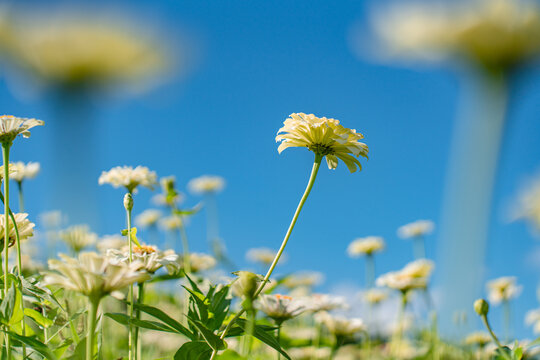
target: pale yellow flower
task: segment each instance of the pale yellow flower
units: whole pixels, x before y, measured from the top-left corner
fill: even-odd
[[[504,301],[508,301],[519,296],[522,290],[522,286],[516,284],[517,278],[515,277],[508,276],[502,277],[487,282],[486,286],[488,293],[488,297],[491,303],[498,304]]]
[[[286,119],[282,128],[280,128],[276,137],[276,142],[280,142],[278,149],[279,154],[288,147],[306,147],[317,155],[325,157],[329,168],[334,170],[337,166],[340,158],[352,173],[358,169],[363,169],[360,163],[355,157],[363,156],[367,159],[368,149],[367,145],[358,141],[364,138],[362,134],[356,132],[356,130],[343,127],[338,120],[333,119],[329,119],[325,117],[319,118],[312,114],[297,113],[293,113]]]
[[[352,336],[360,332],[365,330],[365,324],[362,319],[358,318],[345,317],[341,316],[333,316],[326,312],[320,312],[315,315],[315,320],[320,323],[324,324],[331,334],[338,336]]]
[[[26,179],[32,179],[36,177],[40,170],[40,164],[36,162],[30,162],[25,164],[24,162],[16,162],[14,163],[10,163],[10,176],[9,174],[10,179],[14,180],[18,182],[21,182]]]
[[[138,227],[145,228],[156,226],[158,222],[162,215],[162,211],[155,209],[147,209],[137,216],[136,215],[135,222]]]
[[[215,193],[219,192],[223,190],[225,186],[225,180],[219,176],[205,175],[193,179],[189,181],[188,186],[189,190],[193,193],[198,194]]]
[[[347,249],[347,253],[352,257],[358,257],[364,255],[372,255],[373,253],[382,251],[385,247],[385,243],[383,238],[376,236],[368,236],[370,237],[359,238],[350,243]]]
[[[363,296],[367,303],[374,305],[378,304],[382,302],[388,298],[388,292],[382,289],[373,288],[368,290],[363,293]]]
[[[48,272],[44,279],[45,284],[50,285],[56,285],[68,290],[78,292],[92,299],[100,299],[105,296],[114,292],[121,290],[131,284],[148,280],[150,277],[149,273],[139,271],[140,265],[137,261],[129,265],[122,263],[112,264],[108,257],[92,252],[85,252],[79,254],[78,258],[73,258],[60,254],[61,260],[49,259],[49,268],[56,272]]]
[[[94,245],[97,241],[98,237],[96,233],[91,232],[87,225],[76,225],[68,228],[60,232],[60,237],[76,254],[85,248]]]
[[[26,240],[34,235],[34,230],[35,224],[31,222],[27,219],[28,215],[27,213],[13,213],[16,222],[20,240]],[[8,222],[9,226],[8,233],[9,242],[9,246],[11,246],[16,242],[16,238],[15,227],[14,229],[12,218],[10,217]],[[5,237],[5,218],[2,213],[0,216],[0,239],[3,241]]]
[[[36,126],[40,126],[45,123],[41,120],[25,118],[15,117],[11,115],[2,115],[0,118],[0,143],[10,145],[17,136],[21,135],[26,138],[30,137],[30,129]]]
[[[291,290],[298,288],[310,288],[319,284],[324,280],[324,276],[322,273],[313,271],[302,271],[289,275],[283,280],[282,285]]]
[[[377,286],[383,286],[404,292],[414,289],[422,288],[426,288],[428,283],[429,278],[434,268],[434,265],[432,261],[424,259],[420,259],[406,265],[402,270],[387,273],[379,277],[376,282]]]
[[[299,315],[308,309],[306,302],[300,299],[295,299],[291,297],[278,294],[273,294],[269,295],[263,294],[257,299],[255,306],[269,317],[279,324],[286,320],[290,319]]]
[[[105,253],[110,249],[114,249],[118,250],[122,248],[126,245],[127,242],[126,237],[116,234],[114,235],[106,235],[99,239],[98,244],[97,242],[96,246],[100,253]]]
[[[404,225],[398,228],[397,232],[398,236],[404,239],[419,237],[431,234],[434,229],[434,223],[429,220],[417,220],[417,221]]]
[[[539,334],[540,332],[540,309],[534,309],[528,311],[525,316],[525,323],[529,326],[533,326],[533,330],[535,334]]]
[[[329,311],[337,309],[345,309],[349,307],[347,303],[345,298],[341,296],[336,296],[328,294],[313,294],[306,297],[304,301],[306,302],[309,310],[314,312],[325,311]]]
[[[109,184],[116,188],[121,187],[125,187],[130,192],[134,192],[139,185],[152,189],[157,183],[157,177],[156,173],[143,166],[138,166],[134,168],[129,166],[117,166],[108,171],[102,173],[98,181],[99,185]]]
[[[277,253],[276,251],[271,249],[262,247],[263,248],[253,248],[248,250],[246,254],[246,258],[250,261],[263,264],[261,265],[270,265],[273,261]],[[280,263],[284,263],[283,255],[280,259]]]
[[[465,344],[470,345],[474,345],[478,346],[482,348],[483,347],[492,341],[492,339],[488,332],[479,331],[478,332],[474,332],[468,335],[464,340]]]
[[[181,217],[177,215],[172,215],[163,218],[159,220],[159,226],[163,229],[168,231],[172,231],[180,229],[184,224],[184,223]]]

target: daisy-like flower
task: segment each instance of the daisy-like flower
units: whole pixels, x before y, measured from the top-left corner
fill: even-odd
[[[537,175],[534,179],[530,180],[528,184],[521,190],[513,210],[513,219],[525,219],[538,230],[540,230],[540,176]]]
[[[78,253],[85,248],[94,245],[97,241],[98,237],[96,233],[91,232],[87,225],[76,225],[68,228],[60,232],[60,238],[72,249],[74,253]]]
[[[534,309],[528,311],[525,316],[525,324],[529,326],[532,326],[535,334],[539,334],[540,332],[540,309]]]
[[[277,253],[276,251],[271,249],[262,247],[263,248],[254,248],[247,250],[246,257],[249,261],[259,263],[263,265],[270,265],[273,261]],[[280,260],[283,264],[284,257],[282,256]]]
[[[282,285],[291,290],[299,288],[310,288],[319,284],[324,280],[324,276],[322,273],[313,271],[306,271],[297,273],[288,276],[284,279]]]
[[[470,334],[466,337],[464,341],[466,345],[473,345],[478,346],[481,348],[485,347],[486,345],[492,341],[492,339],[490,335],[486,332],[480,331],[476,332],[474,332]]]
[[[133,261],[139,262],[140,268],[151,274],[155,273],[159,269],[164,266],[168,266],[167,268],[174,273],[178,272],[177,261],[179,256],[172,251],[161,252],[154,246],[142,244],[141,246],[134,246],[132,250],[133,252]],[[129,264],[129,247],[125,247],[121,250],[111,249],[107,250],[107,256],[109,257],[112,264],[124,263]]]
[[[162,211],[155,209],[147,209],[140,214],[135,218],[135,222],[139,227],[143,228],[147,228],[151,227],[156,226],[158,222],[162,215]]]
[[[341,296],[336,296],[328,294],[313,294],[305,299],[309,309],[314,312],[325,311],[329,311],[337,309],[344,309],[349,308],[345,298]]]
[[[181,217],[176,215],[172,215],[163,218],[159,220],[159,226],[163,229],[168,231],[172,231],[180,229],[183,226],[184,222],[183,222]]]
[[[504,301],[508,301],[517,297],[521,294],[522,286],[516,284],[517,278],[515,277],[508,276],[506,277],[502,277],[489,281],[486,286],[488,293],[488,297],[491,303],[498,304]]]
[[[39,220],[45,227],[50,229],[53,228],[57,228],[61,226],[66,220],[66,218],[62,212],[58,210],[52,210],[54,211],[49,211],[39,214]]]
[[[295,299],[291,297],[278,294],[265,295],[267,294],[259,296],[255,306],[278,324],[280,324],[285,321],[293,318],[299,315],[308,309],[308,307],[305,301],[300,299]]]
[[[223,190],[225,186],[225,181],[222,177],[218,176],[204,175],[193,179],[189,181],[188,186],[189,190],[193,193],[198,194],[217,193]]]
[[[18,182],[21,182],[26,179],[32,179],[36,177],[40,170],[40,164],[36,162],[30,162],[25,164],[24,162],[16,162],[10,164],[10,169],[13,169],[13,173],[10,172],[9,178]]]
[[[356,158],[360,156],[367,158],[368,150],[367,145],[358,141],[364,138],[362,134],[356,132],[356,130],[343,127],[338,120],[333,119],[329,119],[325,117],[319,118],[312,114],[297,113],[293,113],[286,119],[282,128],[280,128],[276,137],[276,142],[280,142],[278,149],[279,154],[288,147],[306,147],[317,155],[326,158],[329,169],[335,169],[338,164],[338,159],[342,160],[351,172],[355,172],[358,169],[362,169],[361,163]]]
[[[368,290],[363,293],[363,297],[368,304],[374,305],[378,304],[382,302],[388,298],[388,292],[382,289],[373,288]]]
[[[35,224],[31,222],[27,219],[28,215],[27,213],[14,213],[15,222],[16,222],[20,240],[26,240],[34,235],[34,230]],[[8,232],[9,244],[7,245],[11,246],[15,243],[16,239],[16,235],[15,230],[12,219],[9,218],[8,226],[9,226]],[[3,241],[5,237],[5,218],[3,214],[0,217],[0,240]]]
[[[377,286],[385,286],[405,293],[410,290],[419,288],[423,289],[427,287],[429,278],[434,268],[433,262],[425,259],[420,259],[406,265],[402,270],[394,272],[390,272],[379,277],[376,282]]]
[[[191,272],[194,273],[201,272],[213,268],[217,263],[216,259],[212,256],[207,254],[201,253],[189,253],[189,263]],[[183,268],[184,258],[182,255],[178,255],[175,263],[167,264],[168,271],[171,273],[177,273],[179,269]]]
[[[138,166],[134,168],[129,166],[117,166],[108,171],[103,171],[98,181],[99,185],[109,184],[116,188],[121,187],[125,187],[130,193],[134,192],[139,185],[152,189],[157,183],[157,177],[156,173],[143,166]]]
[[[431,234],[434,229],[434,223],[429,220],[419,220],[414,222],[404,225],[398,228],[397,232],[398,236],[404,239],[419,237]]]
[[[93,252],[83,252],[78,255],[78,258],[73,258],[60,254],[61,260],[53,259],[49,260],[49,269],[56,272],[48,272],[44,279],[45,284],[50,285],[56,285],[68,290],[71,290],[82,294],[92,299],[99,299],[114,292],[121,290],[131,284],[148,280],[150,277],[149,273],[139,271],[141,264],[135,261],[130,265],[123,263],[113,264],[107,256],[99,255]]]
[[[361,238],[356,239],[348,245],[347,252],[350,257],[358,257],[364,255],[372,255],[373,253],[382,251],[385,247],[385,243],[383,237],[373,236]]]
[[[30,137],[30,129],[36,126],[40,126],[44,124],[43,120],[39,120],[31,118],[25,118],[15,117],[11,115],[2,115],[0,118],[0,143],[10,146],[14,139],[19,135],[21,135],[26,138]]]
[[[101,238],[96,245],[97,248],[100,253],[107,253],[107,250],[112,249],[119,250],[125,246],[127,241],[125,237],[117,234],[113,235],[106,235]]]
[[[333,316],[326,312],[320,312],[315,315],[315,319],[316,321],[325,325],[329,331],[331,333],[335,336],[340,336],[349,337],[354,335],[360,332],[365,330],[365,325],[362,319],[358,318],[350,318],[339,316]]]

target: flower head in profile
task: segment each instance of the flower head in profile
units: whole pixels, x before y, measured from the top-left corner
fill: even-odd
[[[319,284],[324,280],[324,276],[322,273],[314,271],[301,271],[303,272],[294,273],[290,275],[283,279],[282,285],[290,290],[301,288],[310,288]]]
[[[110,249],[114,249],[119,250],[125,246],[127,241],[125,237],[118,234],[113,234],[115,235],[106,235],[99,239],[98,243],[96,245],[97,248],[100,253],[105,253]]]
[[[329,311],[339,309],[345,309],[349,307],[344,297],[327,294],[314,294],[307,297],[305,300],[310,311],[316,312],[323,311]]]
[[[164,217],[159,220],[159,226],[163,229],[169,231],[174,231],[180,229],[184,224],[183,219],[179,216],[175,215],[171,215],[171,216]]]
[[[188,182],[188,187],[191,192],[195,194],[202,194],[215,193],[219,192],[223,190],[225,186],[225,181],[222,177],[218,176],[208,175],[204,175],[193,179]]]
[[[269,317],[279,324],[286,320],[291,319],[299,315],[308,309],[307,304],[302,300],[279,294],[274,294],[266,295],[266,294],[260,296],[256,302],[256,307],[263,312]]]
[[[434,264],[432,261],[424,259],[419,259],[408,264],[401,270],[384,274],[379,277],[376,282],[377,286],[383,286],[400,291],[405,292],[415,289],[422,289],[426,288],[431,274],[434,268]]]
[[[516,284],[518,278],[510,276],[502,277],[487,282],[486,286],[488,293],[488,297],[491,303],[498,304],[504,301],[508,301],[517,297],[521,294],[522,286]]]
[[[216,266],[217,262],[215,258],[210,255],[202,253],[189,253],[189,263],[190,269],[192,273],[196,273],[208,270]],[[177,273],[179,270],[184,268],[184,257],[181,255],[179,255],[174,263],[166,264],[167,268],[170,273]]]
[[[157,183],[157,177],[156,173],[143,166],[138,166],[134,168],[129,166],[117,166],[108,171],[104,171],[99,178],[99,185],[109,184],[116,188],[121,187],[125,187],[130,193],[135,191],[139,185],[152,189]]]
[[[486,345],[492,341],[492,339],[488,332],[481,331],[477,331],[479,332],[475,332],[471,333],[466,337],[464,341],[466,345],[473,345],[478,346],[482,349]]]
[[[156,226],[158,222],[162,215],[162,211],[155,209],[147,209],[140,214],[135,218],[135,222],[139,227],[143,228],[147,228]]]
[[[34,234],[33,230],[36,225],[27,219],[28,215],[27,213],[15,213],[14,216],[18,231],[20,240],[24,240],[29,238],[33,236]],[[10,217],[9,222],[9,227],[7,231],[9,240],[9,246],[11,246],[15,243],[16,239],[16,234],[12,219]],[[5,226],[5,218],[3,214],[0,217],[0,239],[4,240],[6,231]]]
[[[137,262],[134,262],[130,265],[122,263],[113,264],[108,257],[92,252],[83,252],[78,255],[78,258],[73,258],[60,254],[61,260],[53,259],[49,260],[49,269],[54,271],[46,274],[44,281],[47,285],[56,285],[68,290],[78,292],[92,299],[100,299],[105,296],[114,292],[121,290],[131,284],[148,280],[150,277],[149,273],[139,271],[141,265]]]
[[[167,269],[172,273],[176,273],[178,268],[174,266],[178,264],[177,260],[180,257],[172,251],[161,252],[157,247],[149,245],[142,244],[139,246],[134,246],[132,250],[132,260],[139,262],[140,268],[151,274],[152,274],[164,266],[168,266]],[[124,263],[128,265],[130,261],[129,252],[129,247],[125,246],[122,250],[112,249],[107,250],[107,256],[109,257],[112,264]]]
[[[40,126],[44,124],[43,120],[39,120],[31,118],[23,118],[17,117],[10,115],[2,115],[0,118],[0,143],[10,145],[17,136],[21,135],[26,138],[30,137],[30,129],[36,126]]]
[[[13,169],[13,172],[10,171],[10,176],[9,174],[10,179],[14,180],[18,182],[21,182],[26,179],[32,179],[36,177],[40,170],[40,164],[36,162],[30,162],[25,164],[24,162],[16,162],[10,164],[10,170]]]
[[[279,154],[288,147],[306,147],[319,156],[326,157],[327,164],[330,169],[335,169],[338,164],[338,159],[342,160],[351,172],[354,172],[362,167],[357,157],[362,156],[367,158],[368,150],[367,145],[358,141],[363,139],[363,135],[356,132],[356,130],[343,127],[338,120],[333,119],[329,119],[325,117],[319,118],[312,114],[297,113],[293,113],[286,119],[282,128],[280,128],[276,137],[276,142],[280,142],[278,149]]]
[[[365,330],[365,324],[362,319],[358,318],[354,318],[339,316],[333,316],[326,312],[322,312],[315,315],[315,320],[320,323],[324,324],[331,334],[337,336],[341,336],[350,337],[360,332]]]
[[[71,248],[74,253],[77,253],[86,248],[93,245],[97,242],[98,237],[96,233],[91,232],[87,225],[74,225],[60,232],[60,238]]]
[[[374,305],[379,304],[388,298],[388,292],[382,289],[374,288],[368,290],[363,293],[363,297],[368,304]]]
[[[385,247],[385,243],[383,237],[373,236],[361,238],[356,239],[348,245],[347,252],[350,257],[358,257],[364,255],[372,255],[373,253],[382,251]]]
[[[398,228],[397,232],[398,236],[404,239],[419,237],[431,234],[434,229],[434,223],[429,220],[417,220],[417,221],[404,225]]]
[[[262,248],[254,248],[247,250],[246,257],[249,261],[262,264],[263,265],[270,265],[273,261],[277,253],[276,251],[268,248],[260,247]],[[283,263],[284,258],[283,255],[280,259],[281,263]]]

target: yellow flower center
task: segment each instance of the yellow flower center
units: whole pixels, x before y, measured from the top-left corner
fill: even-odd
[[[133,249],[133,252],[141,255],[150,254],[156,252],[156,249],[153,247],[149,245],[143,245],[139,246],[135,246]]]

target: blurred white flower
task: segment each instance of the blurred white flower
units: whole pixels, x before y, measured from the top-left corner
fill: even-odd
[[[310,288],[314,286],[319,285],[324,280],[324,276],[321,272],[307,271],[299,272],[286,276],[283,280],[282,285],[291,290],[297,288]]]
[[[516,284],[517,278],[515,277],[508,276],[502,277],[487,282],[486,286],[488,293],[488,297],[491,303],[498,304],[504,301],[508,301],[517,297],[521,294],[522,286]]]
[[[34,235],[34,230],[35,224],[31,222],[27,219],[28,215],[27,213],[13,213],[16,222],[20,240],[26,240]],[[16,239],[15,227],[13,226],[13,222],[11,218],[9,218],[8,226],[9,226],[8,230],[7,230],[9,242],[9,246],[11,246],[15,243]],[[0,240],[3,241],[5,237],[5,217],[2,213],[0,216]]]
[[[385,247],[385,243],[383,237],[373,236],[368,236],[370,237],[358,238],[351,242],[347,249],[347,252],[350,257],[358,257],[364,255],[370,255],[376,252],[382,251]]]
[[[375,305],[380,303],[388,298],[388,292],[383,289],[372,288],[362,293],[363,297],[367,303],[372,304],[370,305]]]
[[[336,336],[352,336],[357,333],[365,330],[365,325],[362,319],[358,318],[349,318],[341,316],[333,316],[326,312],[320,312],[315,315],[315,320],[320,323],[324,324],[329,331],[331,333]]]
[[[397,233],[400,238],[406,239],[428,235],[432,233],[434,229],[434,223],[429,220],[419,220],[414,222],[404,225],[398,228]]]
[[[526,325],[531,326],[533,326],[533,330],[535,334],[539,334],[540,332],[540,309],[534,309],[528,311],[525,316],[525,321]]]
[[[189,253],[189,262],[191,272],[194,273],[201,272],[213,268],[217,263],[216,259],[212,256],[207,254],[201,253]],[[176,263],[166,264],[167,268],[170,273],[176,273],[179,269],[183,268],[184,257],[180,253],[175,262]]]
[[[477,331],[467,335],[464,341],[466,345],[474,345],[478,346],[482,348],[486,345],[492,341],[492,339],[488,332],[481,331]]]
[[[136,216],[135,221],[135,222],[138,227],[145,228],[156,226],[158,222],[162,215],[162,211],[155,209],[148,209]]]
[[[193,179],[189,181],[188,186],[189,189],[192,193],[197,194],[215,193],[219,192],[223,190],[225,186],[225,180],[219,176],[205,175]]]
[[[9,175],[10,179],[15,180],[13,181],[21,182],[26,179],[32,179],[36,177],[40,170],[40,164],[36,162],[30,162],[25,164],[24,162],[15,162],[10,164],[10,168],[14,171]]]
[[[54,211],[49,211],[39,214],[39,219],[43,226],[50,229],[51,228],[57,228],[61,226],[62,226],[66,219],[65,218],[61,211],[57,210],[52,210]]]
[[[280,324],[284,321],[290,319],[299,315],[308,309],[306,302],[301,299],[295,299],[291,297],[278,294],[272,294],[268,295],[264,294],[259,296],[254,306],[263,312],[277,323]]]
[[[99,239],[98,244],[97,242],[96,246],[100,253],[105,253],[110,249],[114,249],[118,250],[122,248],[126,245],[127,241],[126,237],[116,234],[114,235],[106,235]]]
[[[130,192],[134,192],[139,185],[152,189],[157,183],[157,177],[156,173],[143,166],[138,166],[134,168],[129,166],[117,166],[108,171],[103,171],[98,181],[99,185],[109,184],[116,188],[121,187],[125,187]]]
[[[159,220],[159,225],[163,230],[172,231],[176,230],[181,229],[184,224],[184,223],[181,217],[176,215],[172,215],[170,216],[164,217]]]
[[[247,250],[246,257],[249,261],[259,263],[263,265],[270,265],[273,261],[277,253],[277,251],[267,248],[262,247],[260,248],[254,248]],[[284,256],[282,255],[280,259],[280,263],[284,263]]]
[[[94,245],[97,241],[98,237],[96,233],[91,232],[87,225],[76,225],[68,228],[64,230],[59,233],[60,237],[76,254],[85,248]]]
[[[406,265],[402,270],[387,273],[379,277],[376,282],[377,286],[384,286],[404,292],[414,289],[421,288],[426,288],[428,283],[429,278],[434,268],[434,264],[432,261],[424,259],[420,259]]]
[[[344,296],[338,296],[327,294],[313,294],[306,297],[305,301],[309,310],[314,312],[325,311],[329,311],[337,309],[345,309],[349,307],[346,300]]]

